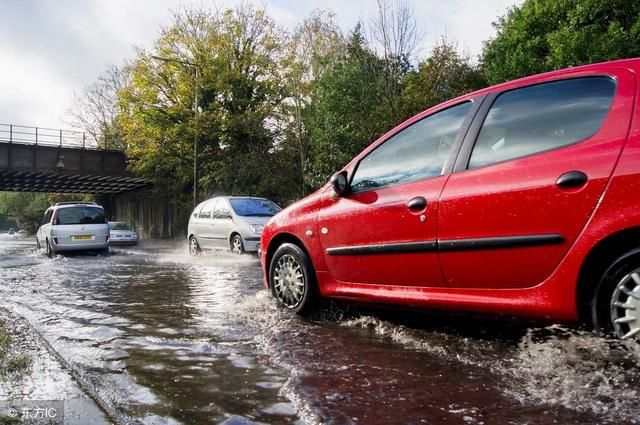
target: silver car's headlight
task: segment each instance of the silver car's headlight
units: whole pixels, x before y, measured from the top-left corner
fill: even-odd
[[[261,233],[264,228],[264,225],[258,224],[251,224],[249,226],[253,233]]]

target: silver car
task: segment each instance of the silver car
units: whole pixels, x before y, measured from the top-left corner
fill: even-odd
[[[222,196],[207,200],[199,204],[193,211],[189,219],[188,230],[189,252],[193,255],[197,255],[204,249],[225,248],[236,254],[241,254],[245,252],[257,252],[259,247],[261,233],[268,220],[280,210],[279,206],[268,199],[252,197],[232,197]]]
[[[110,221],[108,224],[110,229],[110,239],[109,243],[111,246],[118,245],[138,245],[139,237],[136,231],[130,226],[127,223],[123,222]]]
[[[36,239],[38,249],[44,248],[47,255],[51,258],[56,252],[65,251],[75,251],[86,250],[97,251],[104,254],[108,253],[109,229],[103,207],[93,202],[60,202],[46,210],[37,232]]]

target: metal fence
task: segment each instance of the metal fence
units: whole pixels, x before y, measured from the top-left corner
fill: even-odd
[[[87,138],[84,132],[68,130],[26,126],[0,123],[0,142],[48,146],[54,146],[70,148],[95,149],[105,149],[105,146],[100,146],[96,140],[91,137]]]

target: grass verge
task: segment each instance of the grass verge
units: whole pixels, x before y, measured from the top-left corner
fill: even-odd
[[[19,376],[26,372],[30,369],[32,362],[31,356],[19,352],[19,349],[12,345],[12,338],[7,330],[4,322],[0,321],[0,379],[6,380],[7,378]]]

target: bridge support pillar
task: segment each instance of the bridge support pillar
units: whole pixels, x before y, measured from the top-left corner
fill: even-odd
[[[176,197],[166,193],[158,193],[149,188],[105,196],[100,200],[107,210],[109,220],[124,221],[134,226],[142,238],[173,238],[182,236],[186,224],[180,218],[186,215],[178,213]]]

